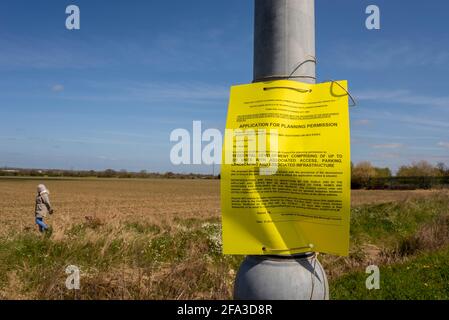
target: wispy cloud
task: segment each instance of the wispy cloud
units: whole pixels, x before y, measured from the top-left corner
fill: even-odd
[[[423,127],[427,129],[434,129],[438,130],[442,129],[447,130],[449,129],[449,124],[447,121],[435,120],[431,120],[420,117],[414,116],[403,116],[402,118],[398,117],[396,120],[402,123],[404,123],[412,125],[418,127]]]
[[[158,101],[176,100],[197,102],[202,101],[218,100],[227,99],[229,95],[229,88],[226,86],[214,85],[198,82],[183,82],[181,83],[155,83],[141,84],[131,87],[125,88],[129,95],[129,96],[146,101]]]
[[[354,121],[354,124],[357,126],[366,126],[372,123],[371,122],[371,121],[367,119],[362,119]]]
[[[21,142],[25,142],[30,143],[40,141],[45,143],[59,146],[64,145],[66,146],[75,144],[82,145],[93,145],[132,146],[154,146],[154,141],[150,140],[146,141],[138,141],[131,139],[126,139],[124,138],[120,140],[119,139],[90,137],[79,137],[73,138],[69,137],[65,138],[34,137],[30,137],[24,136],[20,137],[0,136],[0,140],[13,141],[17,143]]]
[[[56,84],[52,86],[51,89],[54,92],[60,92],[64,91],[64,86],[60,84]]]
[[[219,28],[205,29],[189,29],[172,32],[158,30],[151,33],[151,41],[137,33],[135,37],[118,38],[112,35],[95,35],[69,39],[58,35],[37,38],[26,35],[14,36],[0,32],[0,68],[9,70],[13,69],[76,69],[117,67],[130,66],[150,69],[158,72],[169,73],[174,72],[181,73],[186,72],[197,73],[221,70],[225,67],[235,70],[239,66],[235,57],[250,53],[251,48],[252,34],[240,33],[232,37],[228,36],[236,26],[226,25]],[[242,47],[242,42],[248,45]]]
[[[422,109],[421,112],[413,112],[405,110],[402,108],[390,111],[384,111],[367,108],[363,112],[363,116],[373,121],[376,121],[376,124],[383,125],[387,123],[394,124],[395,128],[400,128],[402,133],[392,136],[393,131],[389,133],[385,132],[368,133],[361,128],[353,130],[353,134],[359,137],[377,139],[385,138],[391,140],[403,140],[407,139],[416,140],[437,140],[441,139],[441,134],[447,135],[449,128],[449,122],[444,120],[449,116],[446,109],[437,109],[433,113],[426,109]],[[423,129],[429,132],[420,132],[420,135],[413,131],[413,129]],[[407,136],[403,129],[408,129]]]
[[[358,139],[379,140],[410,140],[414,141],[419,140],[419,141],[428,140],[434,140],[439,139],[439,136],[417,136],[413,135],[407,136],[398,135],[394,135],[386,133],[374,133],[358,131],[356,131],[352,133],[352,137],[357,137]]]
[[[367,91],[360,91],[354,93],[355,97],[360,101],[372,101],[394,103],[406,104],[411,105],[417,105],[437,107],[449,108],[449,96],[440,96],[420,95],[413,92],[409,90],[369,90]]]
[[[50,90],[53,94],[35,87],[34,83],[28,86],[26,98],[34,100],[45,99],[55,99],[60,100],[62,104],[66,101],[88,103],[107,103],[120,104],[129,107],[133,104],[145,104],[149,106],[164,107],[168,105],[174,110],[187,108],[204,110],[205,106],[217,105],[226,106],[230,91],[230,84],[226,84],[210,82],[181,80],[142,82],[122,80],[116,80],[92,81],[86,80],[71,87],[69,92],[63,84],[56,84],[49,86]],[[23,98],[23,90],[21,90],[7,92],[9,98]],[[209,108],[208,111],[214,112],[218,108]],[[57,96],[53,93],[60,93],[65,93]]]
[[[51,39],[26,37],[12,37],[7,35],[1,34],[0,41],[0,68],[7,69],[25,68],[38,69],[55,69],[60,68],[69,69],[90,68],[99,67],[112,64],[113,60],[111,57],[106,57],[101,54],[101,50],[98,46],[94,46],[92,40],[80,40],[76,42],[72,42],[64,38],[53,38]]]
[[[347,42],[336,45],[335,50],[337,58],[332,61],[337,61],[345,67],[354,69],[371,70],[385,69],[392,66],[397,67],[439,66],[448,63],[449,59],[449,50],[440,49],[435,45],[428,43],[419,45],[410,41],[395,42],[384,40],[359,46],[361,44],[352,44]],[[354,51],[354,46],[359,47]]]
[[[194,104],[210,104],[211,102],[226,101],[229,97],[229,88],[227,85],[213,84],[196,81],[186,82],[187,81],[175,82],[151,82],[143,83],[122,81],[124,82],[92,82],[88,83],[88,87],[84,88],[82,93],[74,95],[65,95],[58,98],[66,100],[97,102],[109,102],[107,101],[121,102],[159,103],[180,104],[184,106],[189,103]],[[84,92],[89,92],[88,96]]]
[[[449,150],[449,142],[440,142],[439,141],[438,146],[445,148],[448,148]]]
[[[388,143],[386,144],[376,144],[371,146],[375,149],[396,149],[404,147],[404,145],[399,143]]]
[[[385,152],[387,153],[375,154],[371,154],[371,157],[374,159],[399,159],[401,158],[401,154],[396,152]]]
[[[101,160],[110,161],[117,161],[117,159],[116,158],[112,158],[107,156],[99,155],[101,156],[95,156],[94,158]]]

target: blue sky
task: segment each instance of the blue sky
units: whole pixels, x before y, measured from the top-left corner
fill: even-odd
[[[253,0],[127,1],[48,0],[44,1],[1,0],[0,8],[0,166],[81,169],[115,169],[190,172],[212,172],[211,167],[199,166],[174,167],[170,164],[169,153],[173,144],[169,140],[170,132],[177,128],[192,128],[192,120],[201,120],[204,128],[224,128],[230,85],[252,82]],[[359,106],[351,109],[352,157],[353,162],[368,160],[378,166],[388,166],[395,170],[399,165],[421,160],[449,163],[449,22],[447,18],[449,2],[442,0],[419,1],[353,0],[341,1],[316,0],[318,79],[347,79]],[[381,31],[368,31],[365,27],[365,8],[371,3],[381,8]],[[71,4],[79,5],[81,12],[81,30],[69,31],[65,28],[65,7]]]

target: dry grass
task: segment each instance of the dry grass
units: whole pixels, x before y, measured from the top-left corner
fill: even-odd
[[[232,297],[232,282],[242,257],[221,256],[219,220],[220,216],[219,180],[54,180],[0,179],[0,214],[5,218],[0,227],[0,291],[0,299],[214,299],[228,299]],[[421,251],[436,250],[449,244],[448,193],[428,191],[355,191],[352,195],[352,237],[351,256],[347,258],[320,256],[331,280],[354,270],[361,270],[370,263],[387,264],[404,261]],[[55,214],[47,220],[55,230],[50,238],[43,238],[37,232],[33,217],[35,187],[42,181],[50,190]],[[82,288],[78,293],[65,289],[65,266],[75,264],[81,268]]]
[[[6,218],[0,226],[0,236],[12,233],[19,233],[34,227],[34,201],[36,185],[40,182],[44,182],[51,192],[51,201],[55,208],[55,214],[49,220],[56,232],[69,229],[73,226],[85,222],[86,218],[95,220],[108,225],[121,225],[125,223],[140,222],[157,225],[165,229],[175,226],[177,221],[187,219],[204,219],[219,218],[220,212],[219,181],[209,180],[165,180],[161,179],[137,180],[56,180],[43,181],[16,179],[0,179],[0,215]]]
[[[351,245],[349,257],[322,256],[322,262],[328,272],[328,277],[333,280],[345,274],[356,271],[362,271],[369,265],[376,265],[381,266],[404,263],[423,253],[432,252],[449,247],[449,195],[447,191],[441,190],[437,192],[423,193],[416,197],[411,196],[394,202],[365,205],[353,208],[351,215]]]
[[[87,218],[100,223],[119,226],[126,222],[130,223],[135,222],[157,225],[165,230],[173,228],[180,220],[191,219],[208,220],[220,217],[220,195],[219,180],[167,180],[159,179],[137,180],[120,180],[116,179],[108,180],[50,180],[0,179],[0,215],[6,218],[0,226],[0,236],[13,233],[20,233],[35,227],[33,217],[35,191],[37,184],[41,182],[45,183],[51,192],[51,200],[56,210],[55,215],[49,218],[56,232],[56,237],[74,225],[85,223]],[[408,199],[431,197],[436,191],[374,191],[358,190],[352,192],[352,206],[367,204],[401,201]]]
[[[321,261],[327,271],[327,275],[330,280],[336,279],[351,272],[358,271],[363,271],[367,266],[372,265],[383,266],[404,263],[421,253],[436,251],[440,249],[445,248],[449,245],[449,216],[445,216],[437,217],[432,221],[420,227],[416,232],[398,240],[393,246],[379,246],[372,244],[366,243],[359,245],[352,245],[349,257],[339,257],[324,255]]]
[[[353,207],[368,204],[374,204],[392,202],[405,201],[409,199],[421,199],[430,197],[441,192],[442,191],[436,190],[423,190],[401,191],[379,190],[353,190],[351,194],[351,204]]]

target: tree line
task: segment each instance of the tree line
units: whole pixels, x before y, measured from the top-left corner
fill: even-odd
[[[399,190],[422,189],[439,188],[444,187],[449,188],[449,167],[442,163],[433,165],[426,161],[421,161],[407,165],[402,165],[394,176],[389,167],[384,168],[376,167],[367,161],[363,161],[356,164],[351,163],[351,185],[352,189],[384,189]],[[6,168],[0,169],[0,176],[21,177],[78,178],[124,178],[131,179],[136,178],[147,179],[151,178],[160,179],[220,179],[220,175],[189,173],[179,173],[167,172],[163,173],[151,172],[144,170],[137,172],[132,172],[125,170],[117,170],[109,169],[100,171],[92,170],[70,170],[48,169],[36,169]]]
[[[449,168],[443,163],[439,163],[435,166],[426,161],[415,162],[410,165],[402,165],[394,176],[389,168],[380,168],[373,166],[368,160],[355,164],[351,163],[351,183],[353,189],[395,189],[399,190],[404,189],[408,190],[413,189],[427,189],[440,187],[449,187]]]
[[[63,178],[65,177],[70,178],[112,178],[131,179],[136,178],[147,179],[151,178],[170,179],[216,179],[220,177],[209,174],[187,173],[178,173],[168,172],[162,173],[148,172],[144,170],[137,172],[133,172],[125,170],[118,170],[108,169],[100,171],[92,170],[70,170],[48,169],[32,169],[4,168],[0,170],[0,176],[19,177],[40,177]]]

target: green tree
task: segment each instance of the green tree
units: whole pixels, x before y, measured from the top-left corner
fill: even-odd
[[[392,172],[391,172],[390,168],[377,168],[376,166],[375,171],[375,177],[378,178],[390,178],[392,176]]]
[[[373,179],[376,175],[376,171],[374,167],[371,163],[367,161],[363,161],[355,165],[352,171],[352,179],[359,182],[365,186],[372,177]]]
[[[427,161],[418,161],[420,162],[415,162],[413,163],[409,166],[401,166],[398,171],[397,176],[400,177],[431,177],[438,176],[439,172],[439,170]]]
[[[449,174],[449,168],[445,165],[446,164],[441,162],[437,164],[436,169],[438,170],[439,176],[448,176]]]

